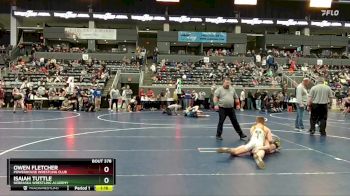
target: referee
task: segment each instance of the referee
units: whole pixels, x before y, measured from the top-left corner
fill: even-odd
[[[237,94],[235,90],[231,85],[231,81],[229,78],[225,78],[223,82],[223,86],[220,87],[215,91],[213,99],[214,101],[214,106],[215,110],[219,112],[219,122],[218,122],[216,138],[218,140],[222,140],[223,125],[225,120],[227,116],[229,117],[233,126],[240,137],[240,139],[246,138],[247,136],[243,133],[239,124],[236,117],[234,109],[235,102],[239,104],[239,102]]]
[[[328,104],[330,101],[332,97],[332,91],[330,87],[324,84],[324,78],[320,77],[316,80],[318,84],[311,88],[309,95],[309,98],[308,103],[311,109],[310,126],[310,133],[312,136],[315,132],[315,126],[319,121],[319,125],[320,131],[321,136],[326,136],[326,128],[328,112]]]

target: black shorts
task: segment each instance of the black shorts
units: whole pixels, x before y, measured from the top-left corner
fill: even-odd
[[[111,105],[113,105],[115,103],[117,106],[118,104],[118,99],[112,99],[111,101]]]
[[[345,103],[345,107],[348,108],[350,107],[350,103]]]
[[[22,99],[22,95],[14,95],[13,99],[15,100],[13,101],[17,101]]]

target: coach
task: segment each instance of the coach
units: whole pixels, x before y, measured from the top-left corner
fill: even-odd
[[[234,110],[235,102],[239,105],[239,102],[237,94],[235,90],[231,85],[231,81],[229,78],[225,78],[223,82],[223,86],[220,87],[215,91],[213,99],[214,101],[214,106],[215,110],[219,112],[219,122],[218,122],[216,138],[218,140],[222,140],[223,125],[225,120],[227,116],[229,117],[232,124],[236,131],[239,135],[241,140],[242,139],[246,137],[247,137],[242,131],[240,126],[237,120]]]
[[[318,84],[311,88],[309,95],[309,98],[308,103],[311,109],[310,126],[310,133],[312,136],[315,132],[315,126],[319,121],[320,132],[321,136],[326,136],[326,128],[328,112],[328,104],[330,101],[332,97],[332,91],[330,87],[324,84],[324,78],[320,77],[317,81]]]
[[[307,105],[308,97],[307,87],[309,83],[309,79],[308,78],[304,78],[302,83],[300,83],[296,89],[296,97],[297,101],[296,105],[297,111],[297,115],[295,123],[295,129],[299,131],[300,131],[304,130],[304,126],[303,121],[304,111]]]

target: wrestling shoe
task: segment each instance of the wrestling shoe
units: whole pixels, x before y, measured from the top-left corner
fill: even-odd
[[[274,135],[272,135],[273,143],[274,144],[276,145],[276,150],[278,153],[281,149],[281,140],[278,136]]]
[[[243,133],[242,133],[240,134],[239,135],[241,140],[243,140],[248,137]]]
[[[222,140],[224,139],[220,136],[216,136],[216,140]]]
[[[280,141],[275,141],[274,143],[276,146],[276,150],[278,153],[281,149],[281,141],[279,140]]]
[[[224,148],[219,148],[217,149],[217,153],[231,153],[231,152],[230,148],[228,148],[222,147]]]
[[[263,160],[256,154],[253,154],[253,157],[259,169],[265,169],[265,164]]]

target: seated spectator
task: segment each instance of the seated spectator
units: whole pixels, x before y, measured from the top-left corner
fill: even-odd
[[[44,86],[39,86],[38,90],[37,91],[39,96],[42,97],[47,97],[47,92]]]
[[[139,92],[139,96],[142,98],[146,97],[145,96],[145,93],[143,88],[141,88]]]
[[[156,73],[156,67],[154,63],[153,63],[150,68],[150,70],[153,72],[151,73]]]
[[[95,111],[95,107],[93,102],[92,99],[89,98],[89,95],[85,94],[83,96],[83,110],[86,112],[93,112]]]
[[[153,90],[152,89],[148,89],[147,93],[147,97],[150,98],[154,98],[155,95]]]
[[[128,112],[134,112],[137,104],[136,100],[136,96],[134,97],[130,100],[130,101],[128,105]]]
[[[63,111],[68,111],[72,110],[73,106],[70,102],[66,96],[64,100],[62,103],[60,110]]]

